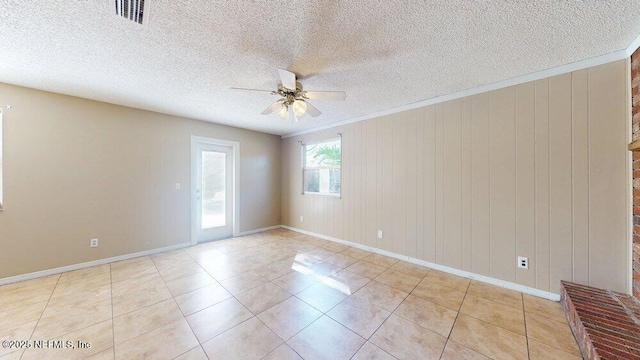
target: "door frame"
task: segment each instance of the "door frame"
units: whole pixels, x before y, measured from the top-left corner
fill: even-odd
[[[230,147],[233,149],[233,159],[232,186],[233,190],[232,205],[233,223],[232,221],[233,235],[235,238],[239,233],[239,211],[240,173],[240,142],[191,135],[191,140],[191,189],[190,193],[191,201],[191,245],[197,245],[197,226],[198,222],[196,218],[197,214],[197,196],[196,192],[197,186],[197,144],[216,145]]]

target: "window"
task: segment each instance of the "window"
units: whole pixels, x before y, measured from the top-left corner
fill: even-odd
[[[309,144],[303,144],[303,194],[311,194],[337,196],[341,196],[341,139],[334,139],[332,140]]]

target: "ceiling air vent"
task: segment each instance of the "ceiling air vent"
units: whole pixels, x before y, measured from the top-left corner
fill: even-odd
[[[146,17],[148,17],[148,10],[149,0],[110,0],[111,6],[115,11],[116,15],[120,16],[135,22],[142,24],[146,21]]]

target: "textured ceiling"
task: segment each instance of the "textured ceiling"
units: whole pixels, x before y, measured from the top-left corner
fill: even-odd
[[[151,0],[147,23],[143,26],[116,16],[108,0],[0,0],[0,81],[97,100],[279,134],[287,134],[369,114],[625,49],[640,32],[640,1],[470,1],[407,1],[397,0],[375,1],[354,0],[346,1],[205,1]],[[278,68],[288,69],[300,75],[306,90],[342,90],[348,94],[345,102],[318,100],[310,102],[324,113],[318,118],[305,117],[295,125],[276,117],[258,114],[277,98],[267,94],[246,94],[230,91],[230,87],[276,89]]]

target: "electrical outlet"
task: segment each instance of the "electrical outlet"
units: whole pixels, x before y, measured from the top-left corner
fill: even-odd
[[[95,238],[96,239],[91,239],[90,242],[90,247],[98,247],[99,245],[99,239]]]
[[[527,269],[529,268],[528,263],[528,257],[518,256],[517,258],[518,268]]]
[[[304,218],[301,214],[300,218],[300,222],[303,222],[304,220]]]
[[[382,230],[378,230],[377,233],[377,237],[378,239],[382,239],[383,237],[383,232]]]

